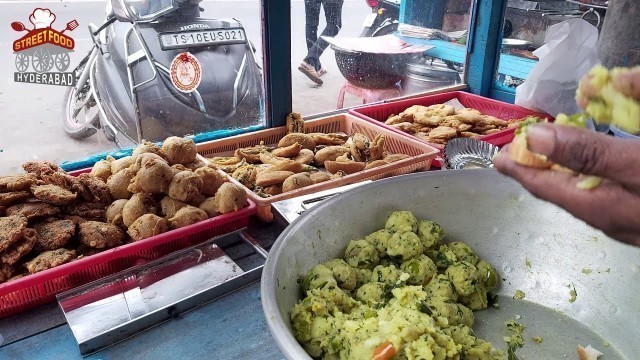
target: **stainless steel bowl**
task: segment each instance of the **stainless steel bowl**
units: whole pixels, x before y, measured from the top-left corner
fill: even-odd
[[[491,170],[474,170],[444,171],[409,175],[377,181],[334,197],[313,208],[295,221],[283,232],[271,250],[263,271],[261,297],[267,324],[278,346],[288,359],[310,359],[291,333],[289,318],[290,310],[302,294],[297,282],[313,265],[341,256],[349,240],[368,234],[381,227],[390,212],[399,209],[411,210],[420,218],[432,219],[444,227],[448,241],[463,241],[469,243],[479,255],[494,264],[504,280],[497,292],[500,309],[487,309],[476,313],[476,334],[493,342],[496,347],[504,348],[504,321],[513,318],[526,325],[524,347],[517,352],[521,359],[574,359],[577,344],[591,345],[604,353],[604,359],[638,359],[640,347],[640,249],[614,241],[557,207],[533,198],[521,186]],[[526,297],[520,301],[512,298],[516,290],[525,291]],[[578,293],[574,303],[569,301],[572,285]],[[537,335],[544,339],[543,344],[535,344],[530,338]]]

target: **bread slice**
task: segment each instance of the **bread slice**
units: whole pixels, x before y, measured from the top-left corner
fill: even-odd
[[[549,169],[554,164],[547,160],[546,156],[532,152],[528,148],[526,133],[526,131],[522,131],[516,135],[510,146],[509,153],[510,159],[523,166],[542,169]]]

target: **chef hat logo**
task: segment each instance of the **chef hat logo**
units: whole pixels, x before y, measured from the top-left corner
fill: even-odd
[[[53,13],[48,9],[36,8],[30,16],[29,21],[34,25],[35,29],[47,28],[51,27],[51,24],[55,21],[56,17],[54,13]]]

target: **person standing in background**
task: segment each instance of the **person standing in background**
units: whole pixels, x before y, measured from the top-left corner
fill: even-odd
[[[327,25],[320,36],[326,36],[333,37],[338,34],[341,28],[342,8],[344,0],[305,0],[306,26],[306,41],[308,52],[306,56],[298,68],[304,74],[315,83],[319,85],[323,85],[323,81],[319,78],[327,72],[322,67],[319,59],[322,54],[328,45],[328,43],[316,35],[319,27],[320,9],[323,6]]]

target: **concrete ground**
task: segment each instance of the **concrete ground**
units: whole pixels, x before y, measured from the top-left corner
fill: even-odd
[[[99,133],[87,139],[75,140],[68,137],[62,128],[61,121],[64,96],[66,88],[57,86],[15,83],[12,76],[15,71],[15,56],[12,51],[12,42],[23,35],[11,30],[9,26],[12,21],[19,21],[30,27],[29,16],[35,7],[47,7],[58,16],[53,28],[61,28],[74,18],[80,25],[70,34],[76,42],[75,50],[71,55],[71,66],[75,66],[92,47],[87,28],[88,23],[100,24],[103,20],[106,0],[44,0],[34,1],[12,0],[1,0],[5,31],[0,32],[0,124],[0,175],[18,172],[22,163],[31,160],[46,160],[58,163],[65,161],[82,159],[90,155],[114,149],[115,145]],[[318,87],[296,69],[306,54],[304,4],[302,0],[292,0],[292,36],[293,110],[308,115],[336,109],[338,91],[344,82],[336,64],[333,52],[329,47],[320,60],[328,72],[323,78],[325,85]],[[259,0],[206,0],[201,4],[206,10],[202,15],[208,17],[237,17],[243,21],[249,38],[259,47],[261,43]],[[362,30],[362,22],[370,10],[364,0],[346,0],[343,9],[343,28],[338,36],[358,36]],[[359,103],[358,99],[347,96],[344,106],[352,106]],[[323,19],[320,25],[319,34],[324,27]]]

